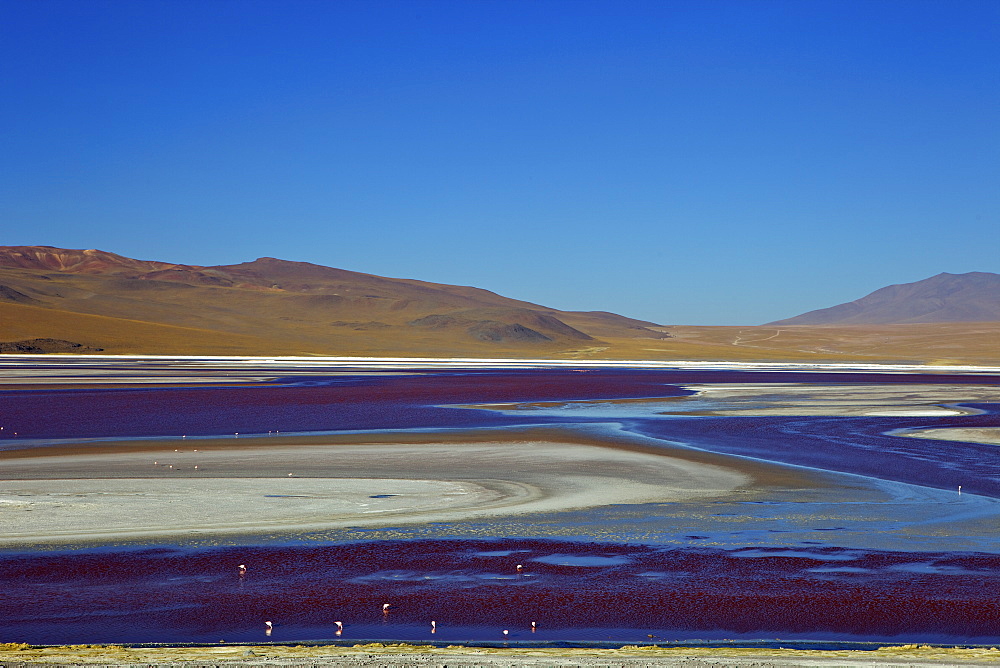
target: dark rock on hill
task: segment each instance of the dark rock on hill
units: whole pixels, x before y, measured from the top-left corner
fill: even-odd
[[[13,342],[0,342],[0,353],[40,354],[55,353],[74,353],[79,354],[86,353],[101,352],[101,348],[91,348],[78,343],[63,340],[47,338],[40,338]]]
[[[855,301],[809,312],[798,316],[773,322],[768,325],[820,325],[968,322],[1000,322],[1000,275],[986,272],[971,272],[963,274],[943,273],[918,282],[887,286]]]
[[[38,300],[8,286],[0,285],[0,301],[7,301],[16,303],[35,304],[40,303]]]
[[[432,314],[409,322],[409,326],[439,330],[463,330],[477,340],[495,342],[513,342],[552,341],[558,338],[563,338],[581,341],[592,341],[592,337],[566,324],[554,316],[525,309],[468,309],[445,314]]]
[[[549,337],[518,323],[508,324],[491,321],[481,321],[468,328],[468,333],[478,340],[494,342],[517,342],[540,341],[553,341]]]

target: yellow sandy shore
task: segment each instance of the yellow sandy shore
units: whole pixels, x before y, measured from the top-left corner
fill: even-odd
[[[240,646],[138,648],[114,646],[74,646],[35,648],[26,645],[0,644],[0,661],[7,665],[23,664],[148,666],[221,665],[350,666],[450,666],[456,668],[470,666],[604,666],[754,666],[759,668],[785,666],[992,666],[1000,663],[1000,651],[994,648],[939,648],[911,645],[882,648],[870,651],[847,650],[825,651],[776,649],[623,647],[618,649],[516,649],[455,646],[443,647],[376,644],[347,647],[319,646]]]

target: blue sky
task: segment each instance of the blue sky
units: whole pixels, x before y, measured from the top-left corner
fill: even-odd
[[[850,300],[888,284],[915,281],[938,273],[1000,270],[1000,1],[978,1],[586,1],[158,1],[0,0],[0,244],[98,248],[133,257],[197,264],[226,264],[269,255],[382,275],[476,286],[561,309],[608,310],[667,324],[755,324]]]

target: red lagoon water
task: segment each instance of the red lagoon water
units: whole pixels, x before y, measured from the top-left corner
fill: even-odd
[[[507,539],[491,541],[435,540],[390,541],[308,547],[164,548],[122,551],[100,550],[0,556],[0,640],[37,643],[375,640],[661,642],[691,639],[796,639],[907,642],[1000,643],[1000,556],[976,554],[916,554],[823,548],[675,549],[556,541]],[[336,636],[334,621],[344,622],[344,634]],[[265,635],[265,620],[273,622],[273,634]]]

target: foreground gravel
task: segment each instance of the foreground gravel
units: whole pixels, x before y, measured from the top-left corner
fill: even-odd
[[[872,651],[843,650],[831,651],[635,647],[627,645],[619,649],[510,649],[371,644],[351,647],[312,646],[280,646],[142,647],[94,646],[32,647],[25,645],[0,645],[0,668],[15,668],[41,666],[105,666],[203,668],[218,666],[342,666],[350,668],[401,668],[410,666],[444,668],[554,667],[559,668],[638,668],[648,666],[670,666],[700,668],[712,666],[727,666],[753,668],[861,666],[886,667],[923,666],[1000,666],[1000,650],[993,648],[972,648],[966,649],[907,646],[884,648]]]

